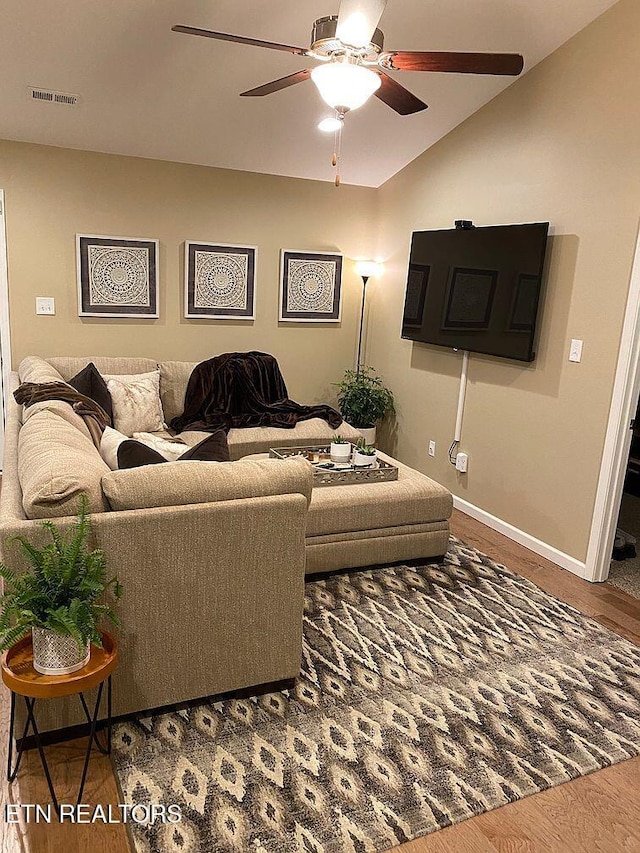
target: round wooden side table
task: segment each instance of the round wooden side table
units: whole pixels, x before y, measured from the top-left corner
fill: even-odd
[[[1,668],[2,680],[11,692],[11,705],[7,770],[7,779],[9,783],[13,782],[18,772],[29,728],[33,729],[33,734],[56,812],[60,813],[59,804],[51,778],[42,743],[35,719],[34,711],[37,700],[58,698],[78,694],[90,729],[89,738],[77,800],[77,804],[81,803],[93,742],[102,754],[109,754],[111,750],[111,676],[118,663],[118,646],[116,640],[107,632],[101,632],[103,648],[92,645],[89,663],[81,669],[69,674],[56,676],[39,674],[33,667],[33,648],[30,634],[6,651],[2,657]],[[15,766],[12,766],[16,695],[23,696],[27,712],[27,719],[18,750]],[[101,744],[97,735],[97,722],[105,681],[107,682],[107,722],[106,747]],[[98,690],[93,715],[89,710],[83,693],[97,686]]]

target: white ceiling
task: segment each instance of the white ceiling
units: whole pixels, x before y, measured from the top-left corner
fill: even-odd
[[[66,0],[57,3],[38,0],[0,0],[0,137],[66,147],[323,180],[334,179],[330,163],[332,139],[316,129],[317,121],[328,113],[311,80],[264,98],[240,99],[237,93],[308,66],[309,60],[289,54],[173,33],[170,26],[178,23],[308,47],[313,20],[337,12],[338,0]],[[611,0],[390,0],[381,22],[386,49],[521,52],[525,57],[525,72],[616,2]],[[430,105],[427,112],[402,118],[375,98],[347,117],[343,150],[343,182],[377,187],[511,83],[513,79],[394,71],[392,75]],[[75,108],[29,101],[26,89],[30,85],[81,94],[81,105]]]

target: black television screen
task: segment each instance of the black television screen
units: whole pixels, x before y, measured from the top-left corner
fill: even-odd
[[[415,341],[529,362],[535,359],[534,343],[549,223],[413,232],[402,326],[402,337]]]

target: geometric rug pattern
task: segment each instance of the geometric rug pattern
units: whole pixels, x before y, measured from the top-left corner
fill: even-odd
[[[114,763],[126,803],[180,803],[182,823],[131,827],[139,853],[375,853],[558,784],[640,754],[640,649],[454,538],[443,564],[392,567],[332,576],[306,584],[302,672],[293,689],[247,699],[207,702],[183,711],[122,723],[114,729]]]

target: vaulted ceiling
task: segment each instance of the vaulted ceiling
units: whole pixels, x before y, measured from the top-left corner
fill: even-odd
[[[305,57],[173,33],[170,26],[183,24],[308,47],[312,24],[317,17],[337,13],[338,0],[119,0],[44,2],[35,0],[2,0],[0,7],[0,138],[312,179],[332,180],[331,139],[316,129],[319,120],[330,113],[311,81],[263,98],[238,98],[240,92],[310,65]],[[390,0],[381,22],[386,49],[518,52],[525,56],[525,72],[615,3],[608,0]],[[511,83],[513,79],[409,72],[389,72],[431,106],[426,112],[402,118],[375,98],[346,117],[342,173],[344,182],[377,187]],[[81,95],[76,107],[34,102],[28,95],[29,85]]]

